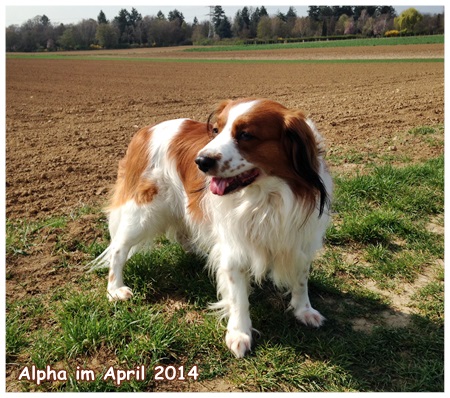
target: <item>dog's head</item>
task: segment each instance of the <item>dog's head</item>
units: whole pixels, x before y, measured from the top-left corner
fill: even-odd
[[[286,181],[294,193],[309,203],[313,209],[319,196],[319,209],[321,214],[327,199],[327,193],[319,174],[319,150],[315,135],[302,112],[288,109],[276,102],[264,99],[243,99],[222,102],[210,116],[208,123],[212,140],[197,154],[196,162],[201,171],[211,176],[210,189],[215,195],[225,195],[233,193],[267,177],[277,177]]]

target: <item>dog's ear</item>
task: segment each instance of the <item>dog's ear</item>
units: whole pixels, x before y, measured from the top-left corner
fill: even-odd
[[[227,100],[222,101],[216,106],[215,110],[215,114],[218,115],[233,101],[229,99]]]
[[[224,100],[215,106],[215,108],[210,114],[207,121],[208,129],[210,130],[212,127],[213,122],[214,124],[214,118],[216,118],[232,101],[230,100]]]
[[[315,206],[317,195],[320,197],[319,205],[319,216],[322,215],[325,205],[329,201],[327,192],[323,182],[319,174],[319,162],[318,158],[319,152],[318,145],[312,130],[306,121],[304,114],[298,111],[288,111],[285,116],[284,121],[284,130],[283,135],[284,146],[287,156],[291,163],[291,166],[301,185],[306,185],[302,190],[305,196],[310,199],[312,204]]]

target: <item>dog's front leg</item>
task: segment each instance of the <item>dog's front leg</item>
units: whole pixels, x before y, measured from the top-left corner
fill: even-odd
[[[220,265],[217,271],[218,287],[218,292],[222,299],[220,304],[224,309],[229,318],[227,326],[226,343],[231,352],[238,358],[242,358],[251,349],[252,337],[252,328],[249,311],[249,303],[248,299],[249,289],[249,279],[247,274],[240,266],[237,259],[233,256],[229,250],[222,251]]]
[[[310,266],[305,266],[299,268],[299,274],[297,278],[293,278],[291,285],[291,299],[290,306],[293,310],[295,316],[299,321],[308,326],[319,327],[324,323],[325,319],[320,313],[311,306],[308,293],[308,279]]]

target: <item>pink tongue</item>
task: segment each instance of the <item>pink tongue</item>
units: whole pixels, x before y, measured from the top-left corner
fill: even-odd
[[[226,189],[228,184],[226,183],[230,180],[232,180],[232,178],[223,178],[213,177],[211,180],[210,185],[210,189],[213,194],[220,195],[220,196],[224,195],[224,193]]]

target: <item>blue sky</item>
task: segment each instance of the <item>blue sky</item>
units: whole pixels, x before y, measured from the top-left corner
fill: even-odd
[[[199,21],[208,20],[207,15],[209,11],[208,1],[200,1],[188,2],[180,0],[168,3],[173,5],[148,6],[149,1],[143,2],[136,1],[130,2],[126,0],[118,1],[113,0],[107,1],[95,0],[90,2],[81,0],[76,3],[66,2],[72,5],[61,6],[61,1],[42,1],[41,5],[35,5],[36,2],[17,1],[13,2],[7,0],[5,10],[5,27],[14,24],[20,25],[36,15],[46,15],[53,24],[62,23],[66,24],[79,22],[83,19],[96,19],[101,9],[109,20],[117,16],[120,9],[125,8],[129,10],[134,7],[143,15],[155,15],[160,10],[166,15],[175,8],[182,12],[187,22],[192,22],[195,16]],[[275,0],[270,0],[264,4],[270,15],[275,14],[279,11],[286,12],[291,4],[295,8],[299,17],[307,14],[308,5],[333,5],[334,1],[323,2],[319,1],[312,3],[298,0],[290,2],[284,1],[277,6]],[[407,3],[393,1],[385,3],[393,4],[399,14],[412,5],[422,13],[438,13],[443,11],[444,6],[422,6],[412,0]],[[229,0],[218,2],[223,8],[227,16],[233,18],[237,10],[245,6],[260,6],[261,2],[252,0],[238,2]],[[362,3],[354,1],[350,4]],[[155,4],[165,4],[160,1]],[[374,4],[369,2],[367,4]]]

